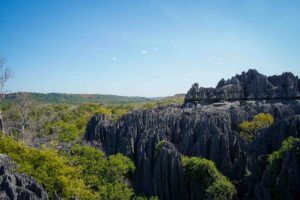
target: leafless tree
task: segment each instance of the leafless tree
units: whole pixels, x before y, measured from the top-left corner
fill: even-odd
[[[32,100],[30,94],[26,93],[18,93],[16,97],[16,107],[19,114],[19,123],[21,135],[24,140],[31,140],[31,135],[26,133],[26,127],[30,127],[30,113],[32,112],[33,108],[34,105]]]
[[[52,117],[43,112],[44,108],[45,109],[44,105],[36,104],[38,103],[34,102],[34,105],[32,109],[32,113],[30,116],[29,123],[30,125],[29,130],[32,136],[32,139],[37,136],[43,133],[43,129],[46,123],[46,122]]]
[[[5,97],[5,95],[7,91],[5,91],[5,87],[8,80],[12,78],[13,76],[12,70],[8,67],[7,67],[5,63],[5,59],[2,57],[0,57],[0,102],[2,102]],[[2,131],[4,133],[3,119],[2,114],[0,109],[0,131]]]

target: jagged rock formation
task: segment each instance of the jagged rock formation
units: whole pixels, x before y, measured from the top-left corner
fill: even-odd
[[[297,142],[292,150],[285,153],[280,164],[279,165],[279,169],[277,173],[272,171],[270,168],[264,171],[262,178],[260,182],[256,184],[255,191],[255,198],[260,199],[271,200],[274,195],[278,196],[278,198],[290,200],[299,198],[300,196],[300,165],[300,142]]]
[[[0,155],[0,199],[7,200],[48,200],[48,195],[41,185],[40,185],[31,177],[25,174],[14,173],[13,170],[17,168],[17,167],[11,160],[8,156],[1,154]]]
[[[203,103],[207,102],[209,103],[217,101],[226,100],[254,99],[278,99],[293,98],[300,97],[299,83],[299,79],[291,73],[284,73],[278,76],[270,76],[268,77],[259,73],[255,70],[249,70],[248,72],[244,72],[240,75],[237,75],[225,81],[223,78],[218,84],[216,88],[205,88],[201,87],[196,83],[194,84],[185,97],[185,103]]]
[[[266,169],[266,160],[268,155],[279,148],[282,141],[289,136],[300,137],[300,102],[296,100],[283,100],[269,102],[263,101],[227,102],[217,107],[211,104],[191,108],[172,105],[149,110],[134,111],[124,116],[116,122],[107,121],[104,115],[96,115],[89,122],[85,136],[85,141],[102,149],[109,155],[120,152],[133,159],[137,167],[133,181],[136,192],[150,196],[156,195],[161,199],[204,199],[203,193],[199,192],[202,185],[187,182],[184,177],[184,171],[181,161],[181,155],[204,157],[215,162],[217,167],[223,174],[236,182],[239,199],[264,199],[257,195],[256,190]],[[251,142],[246,141],[239,136],[239,125],[242,121],[252,119],[254,115],[262,112],[271,113],[275,119],[274,125],[261,131],[257,138]],[[272,84],[279,82],[276,78],[270,78]],[[163,145],[157,145],[164,141]],[[256,87],[253,83],[251,87]]]

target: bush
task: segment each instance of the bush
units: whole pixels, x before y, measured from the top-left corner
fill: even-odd
[[[160,140],[156,146],[156,154],[159,153],[162,147],[166,142],[165,140],[161,140],[161,142]]]
[[[274,174],[278,174],[280,169],[280,167],[283,157],[285,153],[294,149],[296,149],[297,154],[300,155],[300,151],[299,147],[295,146],[297,145],[295,144],[300,142],[300,138],[288,137],[290,138],[288,138],[282,142],[281,148],[278,150],[269,155],[268,160],[268,166],[272,173]]]
[[[106,160],[104,153],[98,150],[93,147],[87,146],[81,146],[77,145],[72,148],[70,154],[70,159],[74,166],[82,167],[82,177],[85,181],[88,188],[96,192],[98,192],[101,199],[117,199],[121,200],[129,199],[133,195],[133,191],[124,180],[128,178],[129,174],[134,171],[135,167],[132,161],[128,158],[120,154],[109,156]]]
[[[80,176],[81,173],[80,168],[73,167],[68,164],[68,160],[61,156],[55,151],[44,148],[40,150],[35,149],[27,146],[23,143],[14,141],[12,138],[1,135],[0,144],[0,152],[9,155],[19,166],[18,172],[29,174],[36,179],[47,191],[50,197],[50,199],[55,192],[67,199],[75,195],[83,199],[95,199],[95,194],[85,186],[85,182]]]
[[[112,199],[125,200],[130,199],[133,195],[133,190],[129,186],[126,181],[130,174],[135,169],[133,162],[128,158],[120,154],[110,156],[106,158],[103,152],[92,147],[86,146],[81,146],[77,145],[71,148],[71,152],[61,152],[61,154],[53,150],[42,148],[38,150],[27,146],[24,143],[16,141],[10,137],[1,135],[0,140],[0,153],[9,155],[19,166],[18,171],[33,176],[46,190],[52,199],[54,192],[66,199],[69,199],[74,196],[78,196],[81,200]]]
[[[219,172],[213,162],[204,158],[194,157],[187,157],[183,156],[182,161],[185,170],[185,174],[188,181],[199,182],[203,185],[205,192],[206,198],[213,200],[226,200],[233,199],[236,194],[235,186],[224,176]]]
[[[258,113],[260,114],[255,115],[253,121],[246,121],[242,122],[239,126],[240,130],[240,136],[248,141],[250,141],[254,139],[258,131],[262,129],[270,126],[273,124],[274,120],[272,115],[268,113],[267,114],[263,113]]]

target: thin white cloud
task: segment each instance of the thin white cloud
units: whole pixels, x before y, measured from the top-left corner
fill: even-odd
[[[155,51],[159,51],[159,48],[156,47],[151,50]]]
[[[118,59],[116,57],[112,57],[112,60],[115,61]]]
[[[148,52],[146,50],[142,50],[141,53],[146,54]]]
[[[220,66],[224,64],[222,63],[224,62],[218,61],[213,64],[218,65]]]

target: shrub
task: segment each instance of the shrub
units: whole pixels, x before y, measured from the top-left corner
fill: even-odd
[[[42,147],[41,149],[37,149],[26,146],[24,143],[15,141],[13,138],[2,135],[0,135],[0,153],[9,155],[19,166],[18,171],[32,176],[46,189],[51,199],[54,193],[55,192],[65,199],[69,199],[74,196],[78,196],[81,200],[108,199],[106,200],[115,199],[121,200],[130,199],[133,195],[133,191],[126,182],[126,179],[135,168],[133,162],[128,158],[120,154],[113,155],[106,158],[103,152],[94,148],[95,147],[77,145],[72,147],[70,152],[61,152],[61,154],[53,150]]]
[[[133,191],[124,180],[129,176],[129,173],[134,171],[135,167],[132,161],[128,158],[120,154],[109,156],[106,160],[104,153],[94,148],[95,147],[75,145],[71,150],[70,155],[70,159],[74,166],[82,167],[82,177],[89,188],[94,191],[99,193],[100,199],[129,199],[133,195]]]
[[[160,140],[156,146],[156,153],[159,153],[162,147],[165,143],[166,141],[165,140],[161,140],[161,142]]]
[[[254,139],[258,131],[262,129],[270,126],[273,124],[274,120],[272,115],[268,113],[260,113],[256,115],[255,115],[253,119],[253,121],[246,121],[242,122],[239,126],[240,130],[240,136],[248,141],[250,141]]]
[[[281,148],[278,150],[269,155],[268,160],[268,166],[272,173],[276,174],[279,172],[281,163],[284,155],[287,152],[292,150],[296,148],[296,151],[298,155],[300,154],[300,150],[299,147],[295,146],[297,145],[295,144],[300,142],[300,138],[288,137],[290,138],[288,138],[282,142]]]
[[[224,176],[219,172],[213,162],[204,158],[194,157],[187,157],[183,156],[182,161],[185,171],[186,178],[190,181],[199,182],[203,185],[205,192],[206,198],[213,200],[226,200],[233,199],[236,194],[235,186]]]
[[[9,155],[14,161],[18,163],[19,167],[18,171],[22,173],[28,174],[34,177],[47,191],[50,197],[50,199],[55,192],[67,199],[75,195],[83,199],[95,199],[95,194],[85,186],[84,180],[80,176],[80,168],[73,167],[68,165],[68,160],[61,156],[55,151],[44,148],[40,150],[35,149],[27,146],[23,143],[14,141],[12,138],[1,135],[0,144],[0,152]]]

